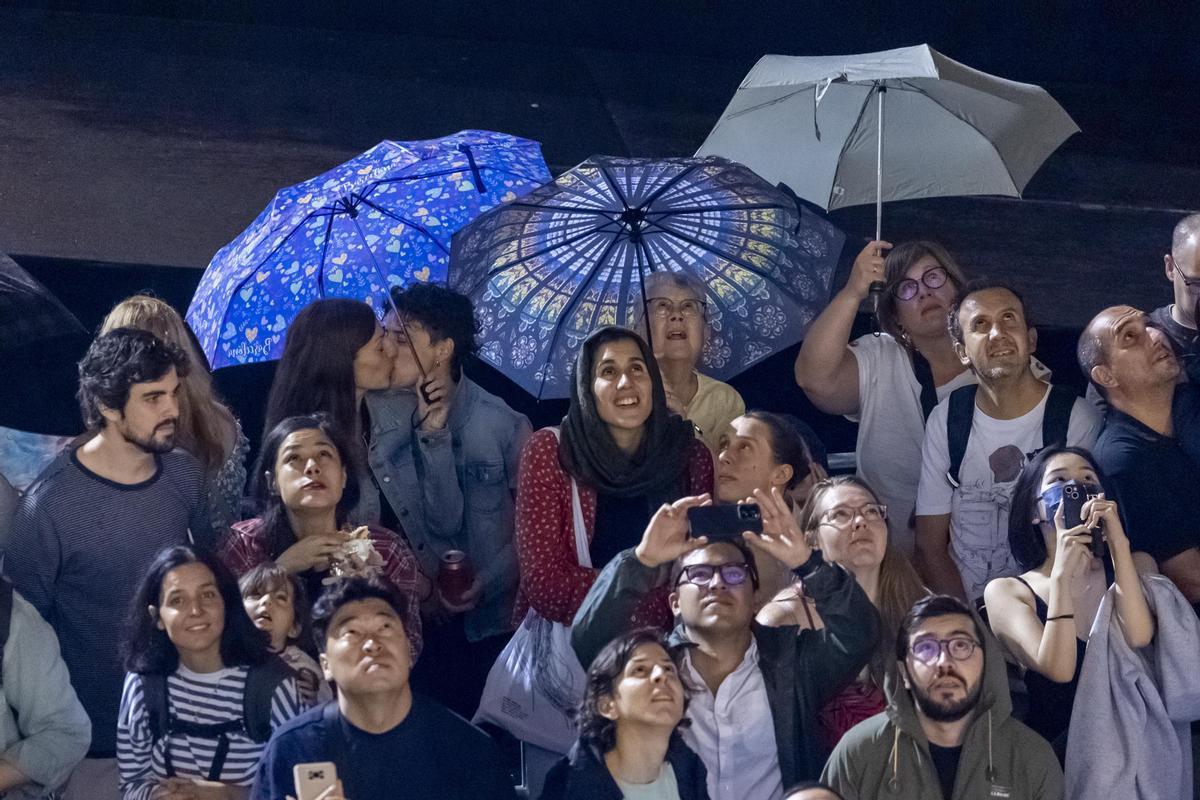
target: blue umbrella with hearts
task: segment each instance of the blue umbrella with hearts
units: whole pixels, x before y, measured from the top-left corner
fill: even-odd
[[[496,132],[468,130],[438,139],[406,142],[384,141],[359,156],[323,174],[278,192],[273,201],[243,233],[216,254],[202,277],[186,316],[213,368],[273,360],[281,356],[286,328],[301,309],[320,297],[360,298],[383,313],[388,288],[418,281],[438,281],[446,278],[452,235],[481,214],[552,180],[537,142]]]

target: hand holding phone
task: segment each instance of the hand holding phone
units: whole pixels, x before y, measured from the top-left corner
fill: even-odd
[[[1064,485],[1062,491],[1062,503],[1064,524],[1069,530],[1085,523],[1082,513],[1083,506],[1091,499],[1097,496],[1078,483],[1071,482]],[[1089,530],[1090,536],[1089,549],[1094,557],[1103,558],[1107,551],[1104,540],[1102,523],[1098,523],[1095,527]]]
[[[337,777],[336,765],[332,762],[299,763],[293,767],[294,784],[296,792],[296,800],[333,800],[341,795],[341,787]]]
[[[743,531],[760,532],[764,529],[760,507],[755,503],[742,503],[693,507],[688,509],[687,516],[693,538],[704,536],[710,541],[734,539],[741,540]]]

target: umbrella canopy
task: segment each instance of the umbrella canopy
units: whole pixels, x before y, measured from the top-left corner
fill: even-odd
[[[537,398],[568,397],[571,367],[583,338],[604,324],[637,327],[644,316],[643,278],[653,271],[689,272],[707,286],[707,320],[711,331],[702,360],[706,372],[724,380],[798,340],[828,299],[830,284],[844,238],[841,232],[741,165],[722,158],[638,159],[594,156],[552,182],[479,218],[454,237],[449,284],[473,298],[482,329],[480,356]]]
[[[0,253],[0,351],[9,352],[38,341],[73,334],[86,334],[83,325],[53,294],[8,256]]]
[[[481,213],[521,195],[551,178],[536,141],[485,131],[464,131],[439,139],[409,142],[384,141],[361,155],[320,176],[280,191],[272,202],[244,232],[216,254],[204,274],[186,316],[213,368],[276,359],[281,354],[286,327],[300,310],[321,297],[349,297],[370,302],[382,312],[388,287],[418,281],[445,280],[452,234]]]
[[[696,155],[718,155],[741,161],[771,182],[784,182],[801,197],[827,210],[881,201],[957,195],[1019,195],[1048,155],[1079,129],[1057,102],[1042,88],[999,78],[955,62],[925,45],[859,55],[819,57],[764,56],[749,73]]]

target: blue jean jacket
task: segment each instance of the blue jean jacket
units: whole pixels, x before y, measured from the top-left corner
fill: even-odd
[[[416,398],[412,391],[400,390],[367,393],[366,400],[370,421],[368,462],[378,493],[368,480],[352,517],[361,520],[378,519],[380,492],[391,505],[427,577],[435,579],[442,554],[451,549],[464,550],[482,581],[482,593],[476,608],[465,616],[466,636],[473,641],[512,630],[512,616],[519,578],[514,539],[514,501],[520,452],[532,432],[528,419],[465,377],[458,384],[446,425],[441,431],[427,433],[414,430]]]

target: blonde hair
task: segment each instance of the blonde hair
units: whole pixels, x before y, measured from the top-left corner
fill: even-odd
[[[881,637],[869,664],[872,678],[880,688],[884,672],[894,663],[894,643],[902,621],[916,601],[928,593],[908,557],[893,547],[889,539],[880,565],[877,606],[882,622]],[[824,507],[824,496],[836,488],[848,486],[860,489],[878,503],[878,496],[866,482],[854,475],[840,475],[818,482],[813,488],[799,516],[798,523],[811,545],[818,546],[816,533]]]
[[[224,405],[214,391],[206,359],[195,344],[193,336],[179,313],[167,303],[150,295],[138,294],[121,301],[108,313],[101,326],[100,335],[118,328],[132,328],[145,331],[183,350],[193,366],[180,380],[180,415],[178,437],[179,445],[200,459],[208,470],[217,469],[227,456],[226,433],[234,422],[233,415]]]

